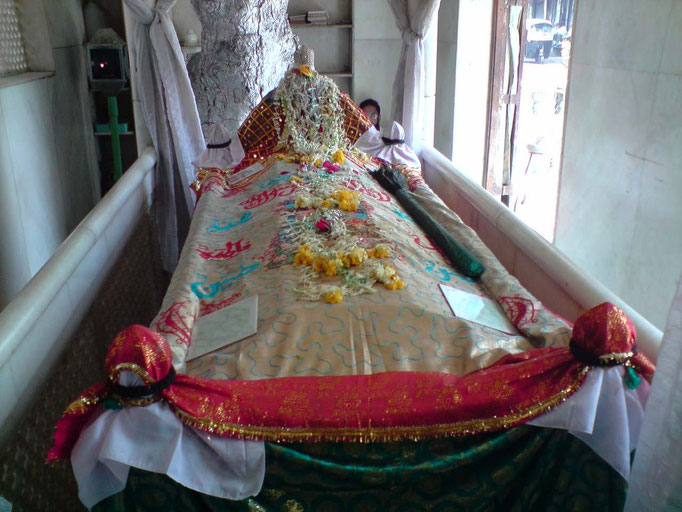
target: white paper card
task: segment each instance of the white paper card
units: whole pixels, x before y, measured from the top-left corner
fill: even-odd
[[[264,166],[257,162],[233,175],[228,178],[227,182],[230,187],[246,179],[263,170]]]
[[[488,297],[484,297],[465,291],[440,284],[441,290],[455,316],[479,324],[510,334],[516,335],[518,334],[515,328],[496,301]]]
[[[256,333],[257,329],[258,295],[243,300],[202,317],[194,325],[191,344],[186,361],[191,360],[243,339]]]

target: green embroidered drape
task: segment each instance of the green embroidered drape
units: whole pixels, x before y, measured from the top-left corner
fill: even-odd
[[[93,509],[98,512],[219,511],[358,511],[493,511],[620,511],[623,507],[627,484],[613,469],[578,439],[562,430],[520,426],[501,433],[453,439],[437,439],[419,442],[381,443],[323,443],[267,444],[267,469],[263,488],[258,496],[239,502],[217,499],[184,488],[164,475],[131,470],[126,490],[103,501]]]

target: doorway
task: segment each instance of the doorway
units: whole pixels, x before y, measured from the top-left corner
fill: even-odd
[[[494,32],[488,137],[485,186],[528,225],[551,243],[554,239],[566,96],[566,90],[573,26],[574,0],[497,0],[494,21]]]

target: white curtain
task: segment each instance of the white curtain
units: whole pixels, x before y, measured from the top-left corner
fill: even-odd
[[[682,279],[668,317],[668,322],[658,356],[655,375],[651,387],[651,394],[644,413],[644,419],[630,479],[627,499],[625,503],[625,510],[631,512],[649,510],[682,510]]]
[[[205,147],[200,121],[193,93],[178,39],[169,14],[176,0],[156,0],[155,7],[150,8],[144,0],[124,0],[137,22],[134,35],[135,71],[135,85],[138,92],[147,126],[159,157],[156,172],[155,206],[160,238],[162,264],[166,270],[172,272],[176,267],[180,248],[187,234],[194,205],[194,197],[189,187],[194,178],[193,160]]]
[[[657,367],[645,412],[645,416],[633,465],[625,508],[627,512],[644,511],[682,511],[682,281],[680,281],[677,293],[672,305],[657,362]]]
[[[389,5],[393,11],[396,23],[402,35],[402,46],[400,59],[393,86],[392,118],[403,125],[405,132],[405,141],[415,152],[419,152],[422,137],[425,84],[424,47],[423,40],[439,9],[440,0],[388,0]]]

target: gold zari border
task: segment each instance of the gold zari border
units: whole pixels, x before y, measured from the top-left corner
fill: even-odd
[[[585,366],[580,370],[572,383],[555,395],[524,410],[506,416],[474,419],[447,424],[383,427],[353,428],[276,427],[254,426],[215,422],[207,419],[194,417],[172,405],[174,412],[185,424],[197,429],[223,436],[251,440],[261,440],[275,442],[316,441],[373,442],[385,442],[409,440],[415,441],[437,437],[450,437],[475,434],[505,429],[535,417],[550,410],[573,394],[582,384],[591,366]]]

